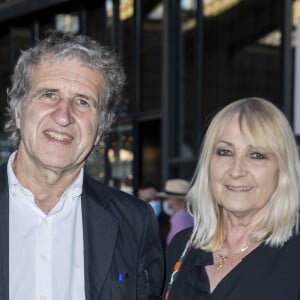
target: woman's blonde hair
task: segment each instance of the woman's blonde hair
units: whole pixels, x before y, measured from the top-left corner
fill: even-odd
[[[248,127],[251,134],[258,144],[274,154],[277,160],[279,172],[277,189],[268,203],[268,212],[264,217],[258,229],[253,233],[252,238],[257,241],[263,241],[271,246],[278,246],[283,244],[292,234],[297,227],[298,221],[300,174],[299,160],[297,147],[293,133],[288,121],[282,112],[274,105],[266,100],[259,98],[246,98],[234,102],[228,105],[216,114],[209,126],[205,135],[202,145],[201,153],[198,162],[187,197],[188,207],[194,217],[194,228],[192,236],[193,243],[196,248],[200,248],[211,251],[216,250],[221,244],[223,240],[221,224],[220,220],[221,216],[220,209],[213,198],[210,187],[209,176],[209,168],[215,144],[222,135],[227,125],[235,115],[239,115],[239,123],[242,131],[242,123]]]

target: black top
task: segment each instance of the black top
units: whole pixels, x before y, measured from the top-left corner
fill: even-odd
[[[260,245],[245,257],[233,270],[229,272],[217,286],[212,293],[210,293],[209,282],[205,266],[213,263],[212,253],[201,250],[192,248],[186,256],[174,282],[169,296],[169,300],[254,300],[289,300],[300,299],[300,235],[295,235],[286,242],[283,247],[271,247],[264,244]],[[192,232],[190,228],[181,232],[175,236],[167,250],[167,276],[166,285],[168,284],[173,267],[180,256]]]

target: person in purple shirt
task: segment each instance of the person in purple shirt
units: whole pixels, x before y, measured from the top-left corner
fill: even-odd
[[[185,200],[185,196],[188,190],[189,186],[189,182],[183,179],[168,179],[165,185],[165,191],[157,194],[158,197],[165,199],[163,202],[163,209],[166,214],[170,216],[170,228],[166,240],[166,245],[169,245],[173,237],[180,231],[193,226],[193,218],[186,208]]]

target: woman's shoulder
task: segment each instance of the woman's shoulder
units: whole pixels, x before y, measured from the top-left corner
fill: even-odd
[[[189,239],[190,239],[193,229],[192,227],[183,230],[177,233],[173,238],[171,242],[167,248],[166,251],[167,260],[172,261],[173,263],[173,261],[178,259],[184,250]]]
[[[166,249],[166,282],[164,292],[165,293],[168,286],[169,281],[173,272],[173,270],[174,266],[181,256],[191,236],[193,228],[192,227],[183,230],[177,233],[173,238],[171,242],[167,248]]]
[[[193,229],[193,227],[189,227],[191,228],[187,228],[177,233],[173,238],[169,246],[170,248],[172,245],[176,245],[176,247],[181,246],[182,246],[184,250],[184,248],[186,244],[191,236]]]

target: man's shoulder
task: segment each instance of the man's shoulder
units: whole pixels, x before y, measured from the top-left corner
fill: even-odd
[[[1,190],[6,189],[8,188],[8,184],[7,169],[7,162],[5,162],[0,164],[0,190],[3,191]]]
[[[106,207],[109,209],[114,209],[121,208],[126,210],[129,209],[145,210],[149,207],[145,202],[128,193],[116,189],[108,186],[94,179],[87,175],[86,175],[84,180],[84,184],[83,189],[89,197],[100,202],[102,206]]]
[[[149,204],[127,193],[107,186],[89,177],[84,179],[83,194],[83,208],[88,214],[92,210],[96,210],[100,207],[114,219],[116,220],[119,225],[119,229],[127,234],[130,232],[137,234],[141,234],[146,226],[155,222],[155,218],[152,209]]]
[[[1,175],[7,172],[7,163],[8,163],[6,160],[4,163],[3,161],[0,165],[0,175],[3,176]]]

